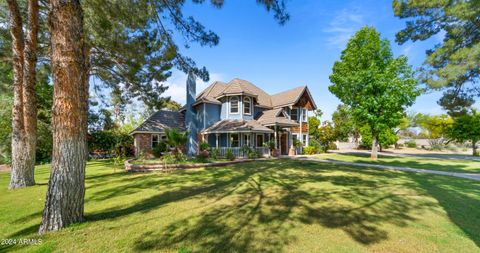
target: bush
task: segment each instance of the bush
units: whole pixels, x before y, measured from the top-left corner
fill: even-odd
[[[201,144],[200,142],[199,149],[201,151],[208,150],[208,152],[211,148],[211,146],[206,142],[202,142]]]
[[[408,141],[407,141],[404,143],[406,147],[411,148],[416,148],[417,146],[416,142],[414,140],[410,140]]]
[[[225,156],[227,157],[225,158],[231,161],[235,160],[235,155],[234,155],[232,150],[231,149],[227,149],[226,154]]]
[[[334,142],[330,142],[328,145],[328,150],[337,150],[338,149],[336,144]]]
[[[161,157],[167,150],[167,145],[166,143],[162,141],[163,142],[159,142],[152,150],[153,155],[157,158]]]
[[[303,153],[307,155],[312,155],[317,153],[317,148],[314,146],[307,146],[303,148]]]
[[[210,157],[213,159],[217,159],[219,155],[220,152],[219,149],[213,148],[210,152]]]

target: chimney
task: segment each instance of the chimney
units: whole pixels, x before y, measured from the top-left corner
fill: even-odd
[[[196,79],[195,75],[191,72],[188,73],[186,88],[186,105],[185,122],[186,130],[188,131],[187,150],[187,156],[193,156],[197,154],[198,146],[197,134],[198,134],[195,111],[193,105],[196,99]]]

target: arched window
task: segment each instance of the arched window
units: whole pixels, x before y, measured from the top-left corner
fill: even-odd
[[[243,106],[244,114],[251,114],[251,98],[249,97],[245,97],[243,102]]]
[[[238,113],[239,111],[239,100],[237,96],[235,96],[230,98],[230,113]]]

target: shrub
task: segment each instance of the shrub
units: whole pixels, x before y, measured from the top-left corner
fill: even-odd
[[[166,143],[162,141],[163,142],[159,142],[152,150],[153,155],[157,158],[161,157],[167,150],[167,145]]]
[[[206,142],[202,142],[201,144],[200,142],[199,149],[201,151],[208,150],[208,152],[211,148],[211,146]]]
[[[162,157],[162,161],[168,164],[171,164],[176,163],[177,159],[175,155],[171,154],[167,154]]]
[[[207,150],[202,150],[202,152],[201,150],[197,156],[197,158],[208,159],[210,155],[210,152]]]
[[[411,148],[416,148],[417,146],[416,142],[414,140],[410,140],[408,141],[407,141],[404,143],[406,147]]]
[[[225,158],[231,161],[235,160],[235,155],[234,155],[232,150],[231,149],[227,149],[226,154],[225,156],[227,157]]]
[[[430,148],[431,150],[440,151],[444,149],[445,148],[443,144],[437,143],[432,143],[432,144]]]
[[[317,152],[317,148],[314,146],[307,146],[303,148],[303,153],[307,155],[309,155],[316,154]]]
[[[219,155],[220,151],[219,149],[213,148],[210,152],[210,157],[213,159],[217,159]]]
[[[257,158],[262,158],[263,156],[260,150],[256,150],[255,153]]]
[[[328,150],[337,150],[338,149],[336,144],[334,142],[330,142],[328,145]]]

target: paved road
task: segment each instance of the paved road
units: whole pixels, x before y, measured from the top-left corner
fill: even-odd
[[[476,161],[480,161],[480,157],[469,156],[467,155],[444,154],[433,153],[431,154],[424,154],[406,153],[384,152],[378,152],[379,155],[387,156],[410,157],[433,158],[443,159],[450,160],[463,160]],[[370,151],[362,150],[329,150],[329,153],[350,154],[366,154],[370,155]]]
[[[325,160],[307,156],[297,156],[295,157],[291,157],[291,159],[297,159],[313,161],[325,163],[330,163],[342,165],[358,166],[378,169],[385,170],[394,170],[410,172],[419,173],[423,173],[441,175],[470,179],[480,181],[480,174],[461,173],[431,170],[419,169],[407,167],[402,167],[383,165],[363,163],[348,162]]]

